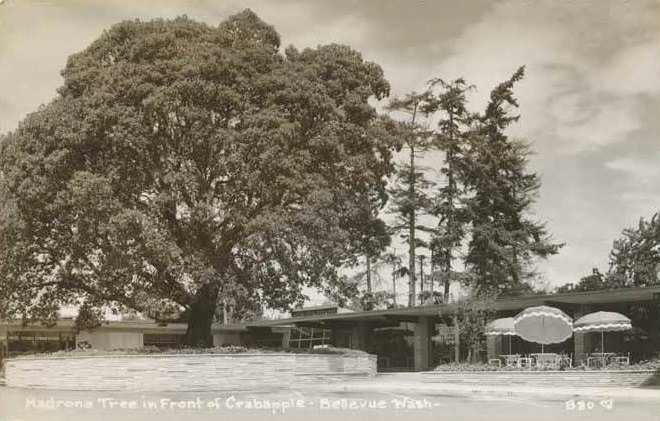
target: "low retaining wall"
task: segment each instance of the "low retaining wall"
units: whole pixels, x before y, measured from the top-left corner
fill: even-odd
[[[266,386],[282,388],[313,382],[341,381],[350,378],[365,378],[374,377],[376,373],[376,355],[353,356],[318,354],[292,354],[229,354],[165,355],[134,355],[12,359],[6,361],[5,374],[6,385],[10,387],[67,390],[198,391],[227,391],[248,390]]]
[[[513,385],[522,385],[556,387],[635,387],[660,385],[660,372],[649,370],[614,370],[610,371],[604,370],[597,371],[518,371],[502,372],[494,371],[472,372],[449,372],[437,371],[423,373],[423,381],[431,383],[462,384],[466,385],[475,384],[492,386]]]

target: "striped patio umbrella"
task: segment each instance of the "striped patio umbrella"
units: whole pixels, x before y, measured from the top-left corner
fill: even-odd
[[[488,323],[485,330],[485,334],[489,336],[498,336],[496,335],[508,336],[509,348],[509,354],[511,354],[511,336],[515,336],[516,334],[514,327],[514,320],[511,316],[506,318],[502,318],[496,319]]]
[[[601,332],[601,349],[604,353],[604,332],[621,331],[626,331],[632,329],[631,320],[627,317],[619,313],[599,311],[597,312],[588,314],[578,319],[574,324],[574,330],[577,332]]]
[[[543,353],[543,346],[546,344],[559,343],[564,341],[570,337],[573,333],[572,318],[557,308],[546,306],[529,307],[522,311],[514,317],[514,329],[517,335],[525,340],[541,344]]]

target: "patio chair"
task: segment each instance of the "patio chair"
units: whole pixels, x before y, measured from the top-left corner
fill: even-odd
[[[488,365],[497,365],[499,369],[500,368],[502,363],[501,360],[496,358],[494,359],[489,359],[488,361]]]
[[[507,367],[515,367],[519,366],[519,363],[520,355],[516,354],[512,355],[505,355],[501,356],[504,360],[506,368]]]
[[[533,365],[533,358],[531,357],[521,357],[518,359],[517,366],[520,367],[532,367]]]
[[[613,363],[619,366],[626,366],[630,365],[630,353],[624,354],[621,353],[612,359]]]
[[[612,356],[610,354],[597,352],[598,353],[594,353],[588,354],[587,362],[587,366],[593,368],[603,368],[607,366],[612,360]]]

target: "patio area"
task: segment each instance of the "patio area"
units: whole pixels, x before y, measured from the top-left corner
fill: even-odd
[[[487,338],[488,351],[487,364],[492,367],[511,370],[532,368],[554,370],[564,370],[576,367],[591,369],[621,369],[641,361],[660,360],[660,354],[654,349],[647,349],[643,345],[648,342],[649,336],[643,328],[634,325],[633,321],[625,315],[614,311],[597,311],[586,314],[580,314],[575,320],[559,308],[544,305],[524,309],[512,317],[504,317],[490,321],[484,332]]]

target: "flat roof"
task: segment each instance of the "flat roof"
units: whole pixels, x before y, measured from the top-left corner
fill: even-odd
[[[349,312],[325,315],[300,315],[293,317],[271,320],[262,320],[244,323],[226,324],[213,324],[212,329],[213,333],[226,332],[244,332],[250,328],[269,327],[282,327],[308,323],[314,325],[351,323],[357,321],[373,321],[388,322],[415,321],[421,316],[435,317],[453,315],[457,307],[456,303],[443,304],[370,311]],[[654,286],[583,292],[518,296],[501,296],[494,302],[494,310],[500,312],[511,312],[538,305],[573,306],[607,304],[619,304],[641,302],[660,301],[660,285]],[[185,334],[188,325],[184,323],[159,323],[153,320],[106,321],[102,326],[91,330],[111,331],[116,330],[140,331],[144,333],[172,333]],[[21,319],[11,321],[0,321],[0,327],[8,327],[14,330],[47,330],[51,328],[34,323],[23,327]],[[70,319],[60,319],[53,328],[69,331],[75,331],[75,321]]]
[[[304,316],[304,313],[311,312],[329,310],[336,310],[336,314],[343,313],[351,313],[355,311],[348,308],[342,307],[335,305],[317,305],[319,306],[314,306],[299,308],[291,310],[291,317],[299,318],[301,312]]]
[[[494,311],[508,311],[521,310],[528,307],[542,305],[583,305],[629,303],[660,300],[660,285],[644,287],[625,288],[610,290],[519,296],[501,296],[496,299],[494,305]],[[358,320],[362,321],[392,319],[398,319],[403,321],[421,316],[429,316],[450,315],[454,313],[457,307],[456,303],[433,305],[347,313],[328,315],[314,315],[274,320],[263,320],[246,323],[247,327],[259,327],[321,322],[348,322]]]
[[[136,320],[106,321],[100,326],[89,330],[94,331],[120,330],[123,331],[129,330],[136,331],[141,331],[145,333],[184,334],[187,329],[187,323],[159,322],[147,319],[145,320]],[[13,330],[43,330],[56,329],[64,331],[75,331],[75,321],[71,319],[59,319],[56,324],[50,327],[37,323],[29,323],[24,326],[21,320],[4,321],[0,321],[0,325],[8,326]],[[212,330],[214,333],[228,331],[247,331],[245,324],[212,324]],[[89,329],[81,329],[86,331]]]

